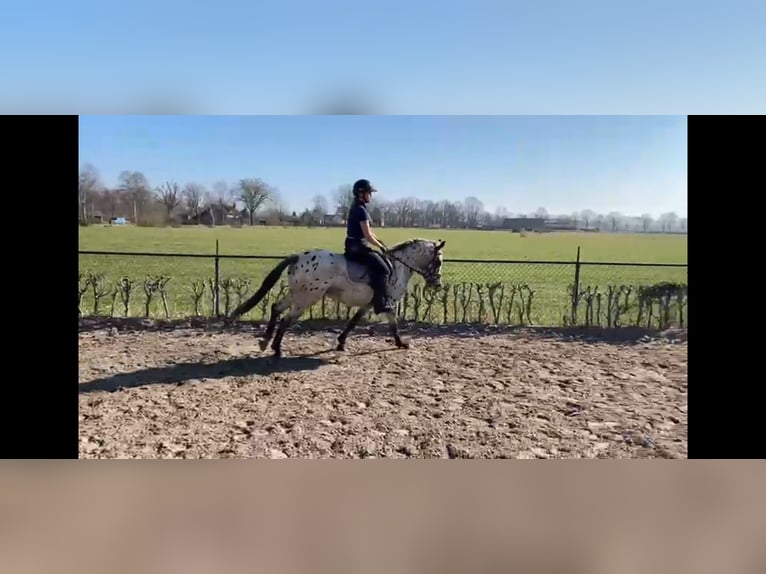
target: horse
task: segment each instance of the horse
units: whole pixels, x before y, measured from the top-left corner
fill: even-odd
[[[259,343],[260,351],[266,351],[270,341],[275,360],[282,356],[282,339],[287,329],[301,317],[304,312],[325,296],[348,306],[358,308],[338,337],[336,350],[344,351],[348,336],[362,318],[372,307],[373,292],[366,265],[347,259],[344,254],[324,249],[315,249],[288,255],[269,272],[256,292],[231,312],[226,321],[234,321],[257,305],[275,284],[286,268],[288,276],[288,292],[279,300],[272,304],[270,318],[264,334]],[[437,241],[422,239],[409,239],[386,250],[384,257],[392,271],[389,280],[389,292],[393,307],[404,295],[414,272],[425,278],[426,288],[438,288],[441,284],[441,271],[445,241]],[[409,343],[401,338],[395,313],[384,313],[397,348],[409,348]],[[280,323],[275,336],[274,333],[278,319]]]

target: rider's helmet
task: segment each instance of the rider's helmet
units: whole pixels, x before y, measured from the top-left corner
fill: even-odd
[[[369,192],[373,193],[377,191],[371,184],[369,180],[365,179],[359,179],[354,183],[353,188],[353,195],[358,198],[361,193],[365,192]]]

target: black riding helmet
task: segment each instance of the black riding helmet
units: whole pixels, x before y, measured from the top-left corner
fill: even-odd
[[[367,192],[373,193],[377,191],[371,184],[369,180],[365,179],[359,179],[354,183],[353,188],[353,196],[358,197],[360,193]]]

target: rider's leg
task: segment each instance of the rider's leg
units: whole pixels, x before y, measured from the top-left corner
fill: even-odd
[[[390,313],[393,311],[390,301],[390,297],[388,291],[388,282],[390,274],[389,268],[378,253],[370,250],[366,257],[371,279],[371,284],[375,293],[373,300],[374,310],[375,314]]]

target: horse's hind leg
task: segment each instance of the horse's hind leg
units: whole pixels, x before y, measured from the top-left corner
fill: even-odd
[[[338,338],[338,345],[336,350],[341,351],[345,351],[345,343],[348,336],[371,306],[369,305],[364,305],[358,309],[354,315],[350,319],[348,324]]]
[[[271,347],[274,352],[275,359],[281,357],[281,348],[282,340],[286,331],[294,322],[298,320],[303,313],[310,305],[300,305],[296,303],[293,303],[288,313],[282,318],[271,346]]]
[[[273,336],[277,321],[279,317],[289,306],[289,304],[286,297],[281,300],[274,303],[271,307],[271,315],[265,332],[262,338],[259,342],[260,351],[265,351]]]

